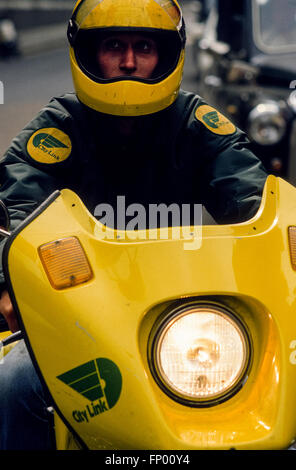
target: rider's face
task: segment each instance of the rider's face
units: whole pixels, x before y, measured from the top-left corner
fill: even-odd
[[[109,35],[101,41],[97,55],[97,59],[100,67],[103,78],[110,79],[121,76],[126,76],[142,78],[146,79],[150,78],[158,62],[158,52],[156,42],[148,35],[137,33],[115,33]]]

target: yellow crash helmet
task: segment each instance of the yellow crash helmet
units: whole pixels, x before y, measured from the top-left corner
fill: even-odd
[[[70,45],[70,55],[71,67],[74,85],[79,100],[87,106],[99,112],[119,116],[137,116],[151,114],[165,109],[175,101],[181,84],[184,63],[185,35],[185,26],[180,7],[176,0],[79,0],[75,6],[68,27],[68,38]],[[147,79],[136,77],[119,76],[111,79],[103,78],[97,59],[98,50],[100,42],[106,35],[115,32],[134,32],[149,35],[156,41],[159,59],[151,77]]]

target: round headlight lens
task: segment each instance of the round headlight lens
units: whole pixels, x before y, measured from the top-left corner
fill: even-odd
[[[250,353],[248,337],[242,325],[235,320],[229,313],[212,306],[197,306],[184,309],[168,319],[160,328],[155,338],[153,350],[154,365],[160,384],[166,388],[169,393],[182,401],[196,402],[196,404],[211,401],[229,394],[242,380],[248,364]]]
[[[248,136],[260,145],[273,145],[279,142],[283,137],[286,131],[287,123],[280,107],[276,102],[270,102],[266,103],[260,103],[251,111],[248,117]]]

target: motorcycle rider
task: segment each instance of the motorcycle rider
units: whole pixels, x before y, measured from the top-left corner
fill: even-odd
[[[68,27],[71,67],[76,93],[54,98],[14,140],[0,164],[0,197],[9,209],[13,229],[54,190],[66,187],[76,192],[92,213],[99,202],[107,202],[115,208],[117,195],[125,195],[127,203],[139,202],[146,207],[151,203],[202,203],[218,222],[229,223],[247,220],[255,214],[259,206],[266,175],[261,163],[251,151],[246,136],[225,117],[202,100],[199,96],[180,90],[184,62],[185,40],[185,27],[181,10],[176,0],[79,0],[75,6]],[[7,356],[0,370],[0,449],[39,449],[54,448],[47,411],[48,398],[36,374],[24,344],[20,342]],[[18,322],[6,288],[3,275],[0,276],[1,288],[0,310],[12,331],[18,330]]]

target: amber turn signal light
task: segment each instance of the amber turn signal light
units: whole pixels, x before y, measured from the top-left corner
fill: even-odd
[[[68,237],[45,244],[39,247],[39,254],[44,268],[51,284],[56,289],[63,289],[78,285],[91,279],[93,275],[91,268],[85,253],[77,237]]]

